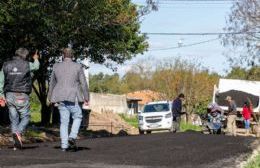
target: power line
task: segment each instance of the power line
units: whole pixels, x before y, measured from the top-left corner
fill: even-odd
[[[164,33],[160,32],[156,33],[152,32],[144,32],[141,34],[150,35],[157,35],[172,36],[180,35],[187,36],[204,36],[208,35],[206,36],[211,35],[232,35],[247,34],[256,34],[260,33],[260,32],[207,32],[203,33],[205,32],[201,33]]]
[[[202,41],[198,42],[185,45],[172,47],[165,48],[155,49],[151,49],[147,51],[158,51],[169,50],[182,48],[187,47],[189,47],[202,44],[207,43],[218,40],[221,38],[217,37],[219,38],[209,39],[211,40]]]

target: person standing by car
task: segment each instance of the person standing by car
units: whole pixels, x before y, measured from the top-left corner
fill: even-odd
[[[29,122],[30,118],[30,111],[29,94],[31,93],[32,87],[31,71],[38,70],[40,64],[38,60],[39,56],[37,50],[33,57],[34,61],[33,63],[26,61],[27,56],[29,55],[29,51],[24,48],[20,48],[15,52],[15,56],[11,60],[4,63],[2,69],[3,69],[0,73],[0,95],[1,99],[6,101],[9,111],[9,117],[11,122],[11,126],[12,134],[14,142],[14,147],[21,149],[22,147],[22,143],[21,136]]]
[[[244,121],[246,131],[246,135],[249,135],[250,129],[250,122],[252,111],[252,107],[251,109],[250,104],[249,102],[245,102],[243,108],[242,113]]]
[[[182,113],[182,102],[184,101],[184,97],[185,98],[183,93],[182,93],[180,94],[179,94],[177,98],[173,101],[172,105],[172,109],[173,121],[174,132],[179,132],[180,130],[181,115]]]
[[[70,149],[77,149],[76,143],[76,139],[78,134],[82,119],[82,110],[79,104],[83,101],[85,106],[88,106],[89,94],[87,82],[84,74],[82,65],[79,64],[72,61],[73,55],[73,50],[69,48],[64,48],[63,53],[64,61],[60,63],[54,65],[49,87],[48,98],[51,103],[57,103],[60,115],[60,125],[61,147],[62,151],[67,151]],[[72,115],[73,121],[71,131],[68,136],[68,128],[70,119],[70,115]]]
[[[228,103],[228,107],[227,122],[227,135],[231,135],[236,136],[236,126],[237,110],[237,106],[235,102],[232,98],[231,96],[227,96],[226,99],[226,100]]]

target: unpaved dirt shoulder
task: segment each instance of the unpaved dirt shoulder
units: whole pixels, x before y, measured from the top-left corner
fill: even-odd
[[[237,160],[237,168],[243,168],[250,162],[255,159],[256,156],[260,154],[260,138],[258,138],[258,139],[254,141],[251,145],[251,147],[253,150],[254,151],[250,154],[244,157],[239,160]]]

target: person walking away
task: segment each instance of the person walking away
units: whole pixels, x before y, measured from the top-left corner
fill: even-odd
[[[173,122],[174,132],[179,132],[180,130],[181,115],[182,113],[182,102],[184,101],[184,97],[185,98],[183,93],[179,94],[177,98],[173,101],[172,106]]]
[[[76,143],[76,139],[78,134],[82,119],[82,110],[79,104],[83,102],[85,106],[88,106],[89,99],[89,95],[88,86],[84,74],[82,65],[79,64],[72,61],[73,54],[73,50],[69,48],[65,48],[63,51],[63,55],[64,61],[60,63],[57,63],[54,65],[49,87],[48,98],[51,103],[57,103],[60,115],[60,128],[61,146],[61,150],[65,152],[71,149],[76,150],[77,148]],[[69,123],[70,119],[71,114],[73,121],[70,133],[69,135],[68,131]]]
[[[236,125],[237,111],[237,107],[235,102],[232,98],[231,96],[227,96],[226,99],[226,100],[228,103],[227,125],[227,135],[231,135],[236,136]]]
[[[21,139],[22,134],[25,130],[29,122],[30,118],[30,110],[29,95],[32,90],[32,86],[31,71],[35,71],[39,69],[40,64],[38,60],[39,56],[37,52],[33,55],[34,62],[33,63],[26,61],[27,56],[29,55],[29,51],[24,48],[20,48],[15,52],[15,56],[11,60],[4,63],[2,70],[0,73],[0,97],[5,100],[9,110],[9,116],[11,124],[11,128],[14,144],[14,149],[19,148],[17,149],[22,149],[22,137]]]
[[[242,113],[244,121],[246,131],[246,135],[248,136],[250,131],[250,122],[252,111],[251,106],[250,108],[250,104],[249,102],[245,102],[243,108]]]

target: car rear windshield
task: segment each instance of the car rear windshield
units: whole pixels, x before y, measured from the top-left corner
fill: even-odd
[[[144,109],[144,113],[155,112],[160,112],[169,111],[169,104],[165,103],[161,103],[163,104],[157,104],[145,105]]]

